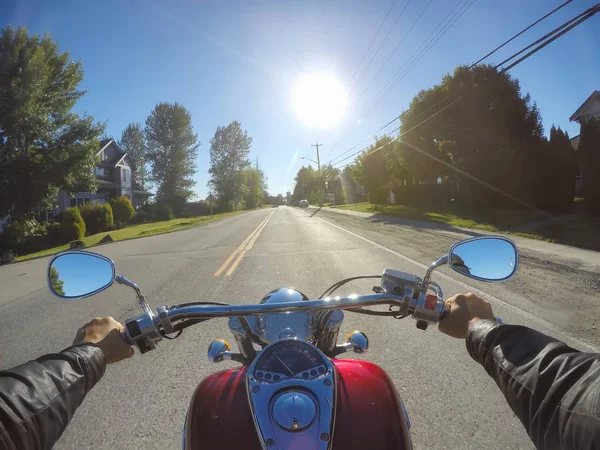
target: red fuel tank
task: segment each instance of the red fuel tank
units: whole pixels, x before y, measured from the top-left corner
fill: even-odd
[[[332,450],[375,449],[412,449],[405,411],[400,398],[394,386],[385,371],[375,364],[358,360],[333,360],[338,376],[336,420],[333,438]],[[249,406],[246,387],[246,366],[213,374],[201,382],[194,393],[187,415],[184,433],[184,448],[188,450],[214,448],[229,450],[237,449],[262,450]]]

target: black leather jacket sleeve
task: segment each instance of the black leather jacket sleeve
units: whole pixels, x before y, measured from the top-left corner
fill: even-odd
[[[571,348],[564,343],[526,327],[500,324],[492,321],[482,320],[472,326],[467,337],[467,348],[471,356],[482,365],[501,390],[513,411],[524,425],[535,446],[539,449],[600,449],[600,354],[583,353]]]
[[[89,391],[102,377],[106,367],[102,351],[95,345],[87,343],[70,347],[59,353],[47,355],[11,369],[0,371],[0,449],[50,449],[60,437],[77,409]]]

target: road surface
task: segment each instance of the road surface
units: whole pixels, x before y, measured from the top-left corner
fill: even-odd
[[[423,267],[445,251],[430,231],[424,230],[420,249],[397,228],[377,230],[377,226],[322,215],[295,208],[282,208],[256,211],[184,231],[97,247],[93,250],[113,258],[119,272],[139,285],[153,307],[201,299],[238,303],[257,303],[269,290],[284,286],[297,288],[314,298],[335,282],[349,276],[382,272],[387,267],[422,275]],[[450,339],[432,328],[425,332],[418,330],[411,318],[400,320],[346,314],[341,335],[358,328],[366,332],[371,341],[369,353],[359,356],[381,365],[390,375],[408,408],[415,448],[466,449],[532,448],[526,433],[503,399],[496,386],[479,365],[470,359],[462,341]],[[184,419],[193,388],[208,374],[236,365],[231,362],[212,364],[206,358],[207,345],[215,338],[231,339],[225,319],[217,319],[189,329],[176,341],[163,341],[157,350],[108,368],[105,376],[88,396],[55,448],[60,449],[180,449]],[[70,345],[77,328],[94,316],[111,315],[122,321],[139,312],[132,290],[116,285],[94,297],[76,301],[61,301],[47,292],[45,274],[48,257],[36,260],[0,267],[0,368],[5,368]],[[466,291],[489,290],[496,314],[509,323],[528,324],[564,339],[579,348],[588,348],[585,339],[567,336],[548,317],[539,319],[522,307],[523,300],[509,285],[486,285],[465,278],[445,267],[433,279],[439,282],[447,296]],[[349,284],[341,293],[370,293],[372,282]],[[245,241],[246,246],[240,258],[231,256]],[[522,271],[530,270],[525,262]]]

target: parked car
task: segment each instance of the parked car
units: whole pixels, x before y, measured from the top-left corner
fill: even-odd
[[[299,204],[300,207],[308,207],[309,205],[308,201],[305,199],[304,199],[300,201]]]

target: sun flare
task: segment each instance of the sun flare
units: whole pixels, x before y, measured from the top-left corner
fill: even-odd
[[[316,128],[326,128],[335,124],[341,120],[344,114],[347,104],[347,96],[343,87],[333,76],[323,73],[314,73],[301,78],[297,83],[292,92],[292,104],[295,111],[299,117],[306,125]]]

